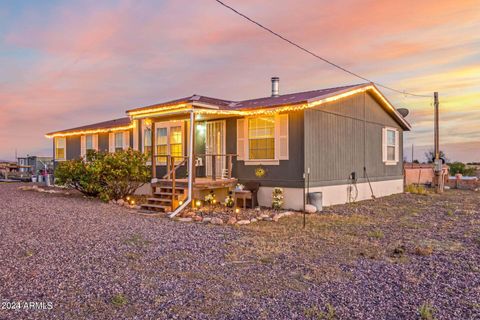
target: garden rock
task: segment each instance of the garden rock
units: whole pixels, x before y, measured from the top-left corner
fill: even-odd
[[[249,221],[252,223],[254,223],[258,221],[256,218],[253,218]]]
[[[236,223],[237,221],[238,220],[234,217],[230,217],[227,222],[227,224],[232,225]]]
[[[217,217],[213,217],[211,220],[211,223],[217,225],[222,225],[224,223],[223,220]]]
[[[186,218],[179,218],[178,221],[183,222],[192,222],[192,218],[188,217]]]
[[[239,225],[244,225],[252,223],[248,220],[241,220],[236,223]]]
[[[204,219],[200,216],[196,216],[198,215],[192,217],[193,221],[198,222],[200,222]]]
[[[210,223],[212,219],[213,218],[208,217],[204,217],[206,218],[203,218],[203,223]]]
[[[122,199],[119,199],[119,201],[118,199],[116,203],[119,205],[122,205],[126,202]]]
[[[305,212],[308,213],[313,213],[317,212],[317,208],[314,206],[310,204],[306,204],[305,207]]]

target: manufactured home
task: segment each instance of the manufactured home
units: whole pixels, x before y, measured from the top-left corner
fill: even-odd
[[[403,132],[410,130],[410,125],[374,84],[369,83],[286,94],[279,94],[279,78],[272,78],[272,91],[269,97],[239,101],[232,101],[196,95],[156,104],[128,109],[125,118],[49,133],[47,137],[53,138],[54,156],[57,162],[83,156],[88,149],[109,152],[130,148],[147,153],[152,170],[152,179],[149,191],[154,197],[144,208],[161,211],[176,212],[213,189],[219,200],[239,183],[256,182],[260,184],[258,198],[260,206],[271,206],[273,187],[283,187],[285,199],[284,208],[303,209],[306,193],[321,193],[323,205],[331,205],[403,192]]]

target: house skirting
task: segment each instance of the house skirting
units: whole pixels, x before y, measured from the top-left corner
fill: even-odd
[[[316,187],[311,187],[309,192],[322,192],[323,205],[328,206],[338,204],[343,204],[349,202],[349,184],[344,184],[340,185],[336,185]],[[375,197],[381,197],[404,192],[403,191],[403,179],[399,179],[395,180],[388,180],[371,182],[371,184]],[[304,199],[303,195],[304,189],[302,188],[283,188],[284,192],[284,209],[303,210],[303,205]],[[272,202],[272,193],[273,187],[260,187],[258,194],[258,199],[260,206],[270,207]],[[371,193],[369,185],[366,181],[365,183],[357,183],[358,194],[355,201],[371,199]]]

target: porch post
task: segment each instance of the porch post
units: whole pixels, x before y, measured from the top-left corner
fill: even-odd
[[[154,149],[155,141],[155,123],[156,122],[152,121],[151,126],[151,157],[152,175],[152,179],[155,178],[156,178],[156,166],[155,147]]]
[[[192,176],[192,183],[196,182],[195,181],[196,175],[196,168],[195,161],[196,163],[195,152],[195,142],[196,136],[195,123],[195,115],[193,111],[192,110],[193,117],[191,117],[191,128],[193,128],[193,130],[191,132],[191,137],[192,157],[190,160],[193,164],[193,171],[192,169],[190,173]]]
[[[190,139],[191,139],[189,147],[189,156],[188,154],[189,160],[188,162],[189,166],[189,185],[188,196],[191,201],[192,208],[195,209],[195,202],[193,198],[193,189],[195,178],[196,171],[195,160],[195,113],[192,106],[192,109],[190,115]]]

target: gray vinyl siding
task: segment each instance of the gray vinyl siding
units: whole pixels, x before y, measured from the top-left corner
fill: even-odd
[[[399,124],[368,94],[360,93],[353,96],[315,108],[305,110],[305,167],[310,169],[310,179],[312,187],[347,183],[349,175],[355,171],[359,183],[365,181],[364,166],[371,181],[376,181],[402,178],[403,140],[403,131]],[[382,160],[382,128],[387,126],[397,128],[400,134],[399,161],[397,165],[385,165]]]
[[[288,112],[289,138],[289,160],[280,160],[279,165],[263,165],[267,172],[265,177],[259,178],[255,176],[255,170],[259,165],[245,165],[244,161],[234,160],[233,165],[232,174],[242,183],[250,181],[256,181],[260,182],[261,186],[278,187],[303,187],[304,157],[304,115],[303,111]],[[237,118],[228,118],[226,121],[227,134],[226,138],[227,144],[226,148],[228,153],[236,154]]]
[[[66,136],[66,160],[70,160],[80,158],[81,154],[81,135],[76,135],[74,136]],[[109,152],[109,133],[98,133],[98,150],[101,152]],[[130,147],[133,147],[133,130],[129,130],[130,134],[130,139],[129,143]],[[53,142],[53,155],[55,155],[55,145]]]

